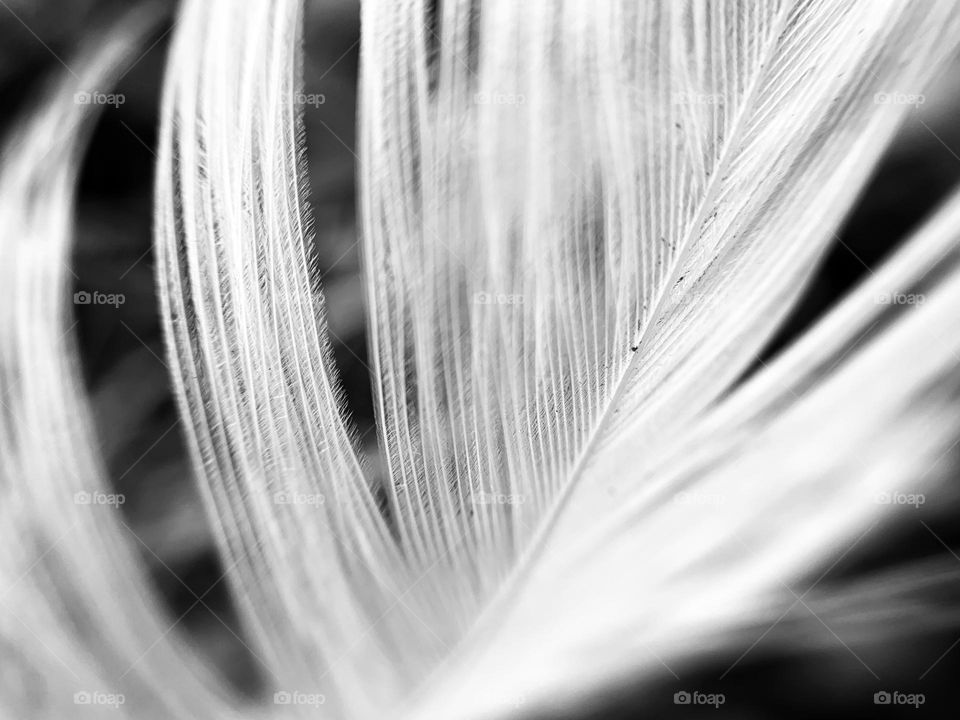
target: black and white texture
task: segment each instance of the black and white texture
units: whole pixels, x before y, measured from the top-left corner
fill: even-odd
[[[0,4],[0,36],[11,38],[0,74],[10,104],[0,165],[0,663],[0,718],[460,718],[947,715],[960,705],[951,686],[959,656],[956,458],[960,429],[960,223],[957,59],[960,7],[954,0],[653,1],[619,0],[368,0],[362,4],[281,0]]]

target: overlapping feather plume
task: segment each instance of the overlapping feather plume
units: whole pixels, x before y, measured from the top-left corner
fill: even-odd
[[[874,103],[875,93],[926,86],[955,54],[960,12],[952,0],[809,0],[682,2],[539,0],[368,0],[364,5],[358,162],[368,326],[380,444],[388,471],[380,478],[360,456],[332,362],[315,266],[303,160],[299,5],[292,0],[184,0],[170,53],[162,109],[156,196],[156,254],[170,370],[196,472],[252,642],[275,690],[323,696],[322,714],[334,718],[496,718],[571,708],[605,687],[737,642],[743,630],[808,601],[839,617],[864,599],[865,589],[806,601],[788,588],[892,508],[875,503],[877,493],[937,487],[960,429],[953,407],[960,384],[960,197],[951,198],[903,250],[787,351],[741,381],[797,299],[908,107]],[[78,690],[113,689],[128,697],[118,713],[138,718],[272,716],[316,708],[240,706],[165,627],[119,518],[104,509],[75,505],[73,494],[108,488],[79,384],[67,305],[71,201],[82,144],[93,118],[73,93],[110,84],[143,32],[127,20],[89,50],[8,143],[2,166],[2,422],[3,609],[0,643],[4,666],[44,677],[44,688],[0,695],[5,717],[65,717]],[[878,612],[906,601],[911,583],[879,580]],[[918,308],[876,303],[878,295],[919,292],[928,300]]]

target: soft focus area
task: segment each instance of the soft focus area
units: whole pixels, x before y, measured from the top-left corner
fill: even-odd
[[[169,384],[164,344],[158,319],[151,240],[153,167],[159,97],[175,2],[170,4],[170,17],[115,90],[124,102],[104,107],[83,170],[78,202],[76,246],[72,267],[76,292],[115,294],[124,300],[115,304],[76,304],[74,310],[85,378],[96,408],[98,431],[117,492],[125,497],[122,511],[179,632],[187,634],[241,691],[256,697],[263,671],[245,640],[191,470]],[[927,693],[923,716],[937,716],[938,706],[955,707],[953,682],[960,670],[960,617],[946,613],[934,623],[913,615],[906,600],[902,616],[888,619],[905,629],[895,642],[875,643],[858,617],[836,617],[819,635],[792,638],[790,654],[772,643],[790,633],[791,614],[768,637],[745,636],[739,653],[701,657],[696,667],[685,668],[682,685],[665,669],[661,685],[625,686],[590,718],[633,717],[640,706],[647,717],[685,717],[686,709],[674,703],[673,692],[682,687],[710,691],[722,676],[727,702],[722,708],[690,708],[691,716],[813,718],[856,717],[881,674],[887,687]],[[379,465],[370,387],[355,213],[356,111],[360,9],[355,1],[309,2],[305,31],[304,104],[317,265],[327,305],[336,362],[356,426],[374,473]],[[960,178],[960,70],[925,93],[848,220],[803,301],[756,367],[773,356],[879,264]],[[61,71],[77,39],[130,3],[92,0],[3,0],[0,7],[0,127],[6,128],[49,73]],[[817,589],[849,585],[861,577],[912,559],[938,556],[959,545],[957,490],[939,499],[937,522],[922,524],[905,514],[874,527],[818,581]],[[913,707],[883,708],[885,716],[914,717]],[[942,605],[957,607],[960,587]]]

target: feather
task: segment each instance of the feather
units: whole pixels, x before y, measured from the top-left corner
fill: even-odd
[[[194,651],[169,631],[176,622],[161,609],[138,556],[138,540],[117,513],[123,498],[110,489],[78,366],[75,333],[69,302],[90,302],[87,289],[71,298],[70,257],[72,236],[71,221],[79,164],[100,104],[91,101],[92,94],[105,94],[161,17],[156,8],[139,7],[105,30],[98,31],[5,143],[0,178],[0,240],[4,261],[0,267],[0,376],[3,390],[0,418],[0,533],[0,605],[0,655],[5,679],[0,704],[3,718],[61,718],[107,707],[121,711],[115,717],[176,716],[234,717],[227,692]]]
[[[358,174],[368,334],[383,476],[362,456],[333,361],[307,196],[301,77],[302,7],[294,0],[183,0],[165,71],[155,192],[157,286],[173,387],[203,501],[255,654],[275,692],[273,708],[241,704],[169,626],[117,515],[74,503],[75,492],[108,494],[108,485],[79,376],[67,310],[71,210],[81,150],[95,116],[73,94],[109,86],[151,24],[125,21],[94,43],[7,143],[0,182],[4,252],[0,332],[3,584],[0,656],[20,675],[46,679],[41,706],[29,693],[0,693],[6,715],[58,718],[76,710],[74,692],[120,692],[128,717],[321,717],[479,720],[571,711],[617,683],[646,683],[709,652],[734,649],[760,627],[783,624],[770,640],[792,648],[812,622],[846,623],[863,639],[859,608],[880,619],[922,605],[957,578],[952,566],[910,566],[827,589],[819,580],[877,524],[907,510],[882,498],[941,491],[960,426],[952,407],[960,390],[960,190],[885,264],[786,351],[753,367],[800,295],[909,107],[875,102],[876,94],[925,88],[956,54],[960,11],[950,0],[811,0],[667,2],[528,0],[369,0],[363,6]],[[924,300],[911,306],[877,300],[903,294]],[[293,694],[316,699],[307,707],[283,707]]]
[[[281,689],[325,696],[329,711],[361,717],[395,688],[402,653],[385,620],[367,648],[353,649],[377,616],[387,612],[405,567],[363,475],[331,365],[321,294],[315,284],[301,169],[298,64],[300,11],[296,4],[266,0],[248,3],[241,14],[230,0],[186,2],[173,48],[164,96],[157,182],[157,231],[159,283],[175,389],[188,425],[187,435],[227,561],[264,660]]]
[[[742,375],[796,299],[844,213],[892,135],[903,111],[878,112],[872,98],[887,87],[923,87],[954,48],[946,32],[958,19],[950,5],[912,10],[902,3],[663,4],[483,3],[478,21],[467,3],[441,3],[438,38],[422,25],[425,3],[368,3],[365,12],[361,162],[368,303],[382,439],[391,466],[400,533],[423,563],[453,566],[443,588],[468,609],[458,621],[468,633],[451,665],[424,693],[430,712],[440,717],[470,700],[476,717],[509,712],[518,697],[557,708],[615,675],[617,663],[654,663],[664,648],[645,654],[640,627],[664,632],[666,647],[679,654],[687,623],[722,626],[724,608],[746,616],[752,588],[744,584],[727,607],[720,592],[737,587],[733,570],[708,608],[697,603],[704,570],[686,577],[687,594],[668,590],[667,579],[715,548],[711,532],[759,525],[776,501],[731,504],[731,514],[673,504],[624,517],[633,497],[650,495],[650,484],[710,483],[725,467],[657,464],[661,446],[676,444],[689,456],[689,429]],[[799,435],[785,418],[780,440],[751,438],[749,474],[734,475],[746,484],[788,469],[772,464]],[[912,462],[931,461],[953,428],[948,424]],[[788,525],[791,551],[803,548],[800,518]],[[946,397],[938,408],[915,407],[926,423],[945,414]],[[753,568],[748,577],[766,588],[774,580]],[[821,413],[841,398],[823,388]],[[696,605],[665,619],[683,596]],[[791,482],[768,486],[786,502]],[[644,564],[642,548],[654,545],[663,551]],[[838,535],[822,534],[820,552],[838,542]],[[796,482],[812,488],[811,471],[798,471]],[[860,508],[853,504],[841,520],[855,523]],[[720,441],[736,426],[712,425]],[[822,480],[837,472],[824,461]]]

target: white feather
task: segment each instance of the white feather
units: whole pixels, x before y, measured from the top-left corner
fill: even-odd
[[[382,488],[359,456],[332,362],[307,206],[300,102],[301,8],[293,0],[184,0],[170,53],[161,115],[156,200],[158,286],[172,379],[204,500],[254,647],[274,689],[324,695],[323,717],[495,718],[572,709],[617,682],[650,680],[708,650],[733,648],[761,624],[786,618],[778,642],[794,646],[804,622],[790,613],[798,604],[862,632],[852,611],[867,599],[878,617],[924,602],[915,567],[829,591],[802,585],[893,510],[877,494],[936,491],[960,431],[954,411],[960,353],[960,195],[953,197],[892,259],[788,350],[740,383],[800,294],[908,107],[875,103],[876,93],[922,90],[956,53],[960,12],[950,0],[803,0],[694,2],[446,0],[432,18],[428,0],[370,0],[363,7],[359,152],[363,260],[378,429],[388,477]],[[82,60],[8,146],[0,179],[4,252],[12,259],[0,269],[0,376],[3,380],[0,573],[15,614],[0,621],[0,656],[22,672],[41,667],[52,689],[39,717],[59,718],[76,709],[66,689],[105,690],[121,672],[131,717],[296,716],[304,707],[241,708],[181,642],[164,634],[163,618],[115,516],[78,511],[71,494],[107,488],[77,374],[65,307],[72,193],[89,116],[72,93],[109,84],[144,30],[124,24]],[[25,716],[32,699],[1,693],[7,716]],[[878,294],[921,294],[919,307],[877,304]],[[945,588],[957,572],[936,566],[930,591]]]
[[[135,59],[145,36],[161,19],[155,9],[138,8],[106,31],[97,31],[58,81],[50,85],[26,122],[22,123],[4,145],[0,178],[0,371],[0,606],[0,661],[4,678],[0,714],[3,718],[42,718],[87,717],[98,709],[78,704],[76,695],[121,697],[113,717],[177,716],[232,717],[237,713],[218,679],[171,628],[175,621],[161,608],[138,554],[138,540],[120,519],[107,478],[78,366],[70,271],[73,204],[79,166],[99,105],[88,100],[95,93],[105,94],[126,64]]]

